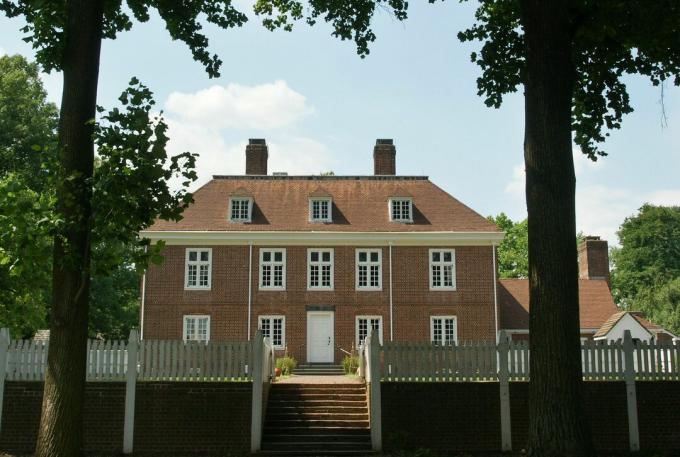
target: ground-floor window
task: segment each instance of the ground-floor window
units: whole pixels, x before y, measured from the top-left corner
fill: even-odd
[[[373,329],[375,335],[376,331],[381,345],[383,339],[382,330],[382,316],[356,316],[356,348],[362,345],[364,340],[368,335],[370,329]]]
[[[264,337],[269,338],[275,348],[283,348],[285,345],[285,316],[277,315],[271,315],[269,316],[259,316],[259,327],[262,332]]]
[[[208,342],[210,338],[210,316],[206,315],[185,315],[183,321],[183,337],[184,341],[191,341]]]
[[[457,343],[457,320],[455,316],[430,316],[431,342],[438,345],[449,345]]]

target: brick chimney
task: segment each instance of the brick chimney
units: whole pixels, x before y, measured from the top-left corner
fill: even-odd
[[[374,175],[396,175],[396,150],[392,139],[377,139],[373,154],[374,160]]]
[[[601,240],[599,236],[586,236],[583,242],[578,246],[579,274],[579,279],[605,279],[609,285],[610,282],[609,260],[608,253],[608,244],[606,240]]]
[[[268,148],[265,139],[249,139],[249,143],[246,147],[246,175],[267,175]]]

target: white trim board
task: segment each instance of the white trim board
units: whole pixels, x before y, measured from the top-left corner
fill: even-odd
[[[387,245],[390,241],[395,246],[451,246],[472,245],[476,246],[489,245],[497,245],[504,237],[504,233],[500,232],[346,232],[324,231],[173,231],[145,231],[140,233],[140,237],[148,239],[153,243],[163,240],[168,245],[244,245],[251,242],[255,245],[270,245],[274,244],[285,245],[326,246],[341,245],[366,246]]]

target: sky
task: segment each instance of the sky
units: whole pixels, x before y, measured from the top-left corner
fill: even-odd
[[[380,11],[372,24],[378,38],[366,59],[358,58],[354,44],[332,37],[330,27],[321,23],[312,28],[300,22],[292,33],[265,31],[248,0],[238,0],[235,4],[251,18],[244,27],[225,31],[206,24],[211,52],[219,55],[223,61],[220,78],[210,79],[182,42],[172,41],[158,16],[103,44],[98,97],[98,104],[111,109],[133,75],[150,88],[170,127],[169,153],[198,152],[198,186],[215,174],[243,174],[245,167],[245,145],[249,138],[265,138],[270,149],[269,170],[300,174],[315,174],[331,170],[337,175],[365,175],[373,172],[372,153],[376,138],[393,138],[397,149],[397,174],[423,175],[484,216],[504,212],[517,221],[525,217],[523,154],[523,100],[521,92],[506,97],[500,109],[487,108],[477,95],[476,80],[481,73],[468,57],[481,44],[459,43],[455,34],[473,23],[475,2],[411,3],[408,19],[403,23]],[[615,245],[618,226],[644,203],[680,205],[680,88],[669,85],[665,89],[666,126],[662,121],[661,90],[639,76],[625,78],[635,111],[625,117],[621,130],[613,132],[604,147],[609,155],[593,164],[575,149],[577,184],[577,229],[589,235],[599,235]],[[30,45],[22,41],[22,20],[0,17],[0,52],[35,57]],[[60,103],[61,75],[54,73],[43,77],[50,101]]]

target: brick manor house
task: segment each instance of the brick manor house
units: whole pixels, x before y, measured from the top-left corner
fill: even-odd
[[[246,175],[215,177],[194,193],[194,200],[179,222],[158,221],[142,234],[154,242],[165,241],[164,264],[151,266],[144,277],[142,288],[141,334],[143,339],[165,339],[243,341],[251,338],[258,327],[278,347],[302,362],[338,362],[346,351],[359,345],[372,327],[383,341],[431,341],[440,343],[468,340],[494,341],[505,320],[516,334],[523,334],[523,312],[528,312],[522,283],[497,281],[496,248],[504,234],[492,223],[432,183],[426,176],[397,176],[393,140],[378,139],[374,148],[374,176],[290,176],[280,173],[267,175],[268,147],[263,139],[251,139],[246,147]],[[586,270],[586,299],[582,298],[581,310],[597,309],[597,317],[587,322],[598,329],[616,310],[605,278],[588,278]]]

